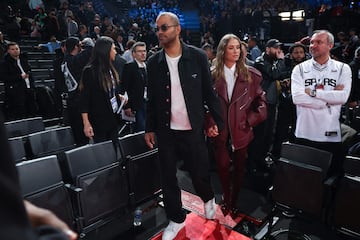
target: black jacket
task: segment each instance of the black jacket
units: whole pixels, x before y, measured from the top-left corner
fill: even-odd
[[[21,76],[21,71],[17,64],[17,61],[13,58],[10,55],[6,54],[3,61],[1,65],[1,77],[3,80],[7,88],[11,87],[12,88],[26,88],[26,84],[24,79]],[[20,62],[24,72],[30,75],[29,78],[31,87],[35,86],[34,85],[31,76],[31,68],[28,62],[28,59],[26,54],[20,54]]]
[[[211,78],[206,55],[202,50],[182,43],[182,55],[178,63],[180,80],[191,126],[194,131],[201,131],[204,126],[204,106],[207,105],[220,131],[223,127],[223,123],[221,116],[220,102],[216,95],[212,86]],[[155,132],[161,134],[166,133],[170,130],[171,96],[170,76],[164,50],[160,50],[150,58],[147,65],[148,75],[148,97],[149,99],[146,111],[146,132]]]
[[[266,99],[269,104],[276,104],[278,100],[278,96],[276,80],[281,80],[285,77],[284,74],[286,75],[286,69],[285,64],[283,59],[273,59],[268,55],[264,53],[256,59],[254,67],[258,69],[261,73],[263,77],[262,81],[261,86],[266,93]]]
[[[116,130],[118,123],[118,115],[114,114],[112,108],[110,101],[110,96],[108,92],[104,90],[97,76],[98,76],[97,71],[93,69],[95,67],[87,66],[84,69],[82,76],[82,80],[84,88],[80,92],[80,100],[79,109],[81,113],[88,113],[89,120],[94,130],[95,136],[99,131],[106,132],[110,130]],[[116,89],[116,94],[118,93],[118,89]]]
[[[359,101],[360,99],[360,60],[359,58],[355,58],[352,62],[349,63],[350,68],[351,66],[352,74],[352,86],[350,95],[349,100],[350,102],[355,101]]]
[[[142,74],[137,62],[134,60],[133,62],[126,64],[124,69],[123,76],[123,81],[124,91],[127,91],[129,99],[127,104],[124,108],[130,108],[134,111],[135,111],[142,108],[144,104],[144,90],[146,86],[147,82],[147,77]]]

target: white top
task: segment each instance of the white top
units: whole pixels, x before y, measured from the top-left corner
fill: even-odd
[[[170,128],[174,130],[192,130],[186,106],[182,89],[178,69],[178,63],[181,55],[177,57],[173,58],[165,54],[170,74],[171,90],[171,111],[170,124]]]
[[[227,86],[227,90],[229,102],[231,101],[231,99],[235,83],[236,79],[235,72],[236,64],[235,64],[230,68],[228,68],[228,67],[224,65],[224,73]]]
[[[339,122],[341,108],[342,104],[346,103],[350,93],[351,88],[352,76],[351,70],[348,65],[330,58],[325,64],[321,65],[311,59],[299,64],[293,69],[291,77],[291,89],[293,101],[296,105],[297,113],[297,121],[296,125],[295,136],[299,138],[304,138],[312,141],[323,142],[341,142],[340,120]],[[316,89],[316,97],[311,97],[305,93],[305,87],[314,90],[316,85],[323,85],[324,89]],[[334,88],[340,84],[344,85],[344,90],[335,90]],[[326,136],[326,132],[335,132],[329,136]]]
[[[20,59],[19,58],[15,61],[17,61],[17,64],[19,68],[20,69],[22,74],[26,74],[21,65]],[[29,88],[30,88],[30,81],[28,77],[24,79],[26,84],[26,87]]]

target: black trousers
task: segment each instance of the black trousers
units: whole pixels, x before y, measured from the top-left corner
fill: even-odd
[[[177,169],[176,164],[180,157],[181,156],[189,170],[193,185],[198,196],[205,202],[209,201],[210,199],[214,198],[214,193],[211,186],[209,171],[209,163],[208,152],[205,140],[205,137],[202,130],[194,131],[182,131],[170,130],[166,133],[159,133],[158,136],[160,166],[162,177],[162,187],[164,199],[165,210],[168,218],[173,221],[179,223],[183,222],[187,216],[182,209],[181,194],[176,175]]]

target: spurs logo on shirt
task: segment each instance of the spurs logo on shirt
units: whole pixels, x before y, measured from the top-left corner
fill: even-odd
[[[312,78],[308,78],[310,79],[305,79],[305,87],[313,86],[314,85],[319,84],[319,82],[323,84],[325,86],[336,87],[336,83],[337,83],[336,79],[326,78],[320,79]]]

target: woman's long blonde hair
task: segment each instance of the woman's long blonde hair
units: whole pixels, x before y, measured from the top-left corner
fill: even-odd
[[[236,63],[236,68],[235,72],[236,76],[240,76],[239,75],[243,76],[245,80],[250,82],[251,80],[251,76],[249,72],[248,67],[245,63],[245,60],[246,56],[244,53],[243,49],[245,49],[246,51],[247,46],[245,42],[241,41],[236,35],[232,34],[227,34],[222,37],[222,38],[218,44],[216,57],[215,66],[214,70],[212,71],[212,75],[215,80],[224,79],[225,77],[224,72],[225,58],[225,54],[226,48],[230,39],[236,39],[240,44],[241,49],[240,54],[239,60]]]

